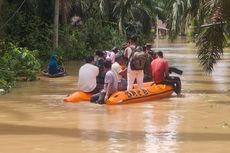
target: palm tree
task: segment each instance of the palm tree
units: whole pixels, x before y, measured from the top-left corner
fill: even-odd
[[[230,26],[230,13],[229,9],[230,5],[230,1],[228,0],[210,0],[202,5],[205,13],[205,19],[208,24],[209,22],[209,25],[205,26],[203,26],[204,28],[201,33],[200,33],[197,41],[198,51],[198,57],[200,61],[201,64],[206,72],[210,73],[213,71],[214,65],[217,61],[221,59],[221,55],[223,54],[223,49],[226,44],[226,37],[229,37],[228,32],[230,31],[225,31],[225,28]]]
[[[199,0],[195,2],[195,0],[180,0],[182,1],[174,0],[170,0],[168,3],[167,8],[169,16],[170,34],[171,38],[175,38],[178,33],[180,32],[182,23],[185,22],[191,23],[191,19],[194,18],[198,21],[196,26],[196,30],[198,33],[198,38],[196,42],[198,49],[198,58],[205,72],[211,73],[213,71],[214,65],[217,61],[221,59],[221,55],[223,54],[223,48],[226,42],[226,37],[229,37],[225,30],[227,26],[230,26],[230,13],[229,9],[230,5],[230,0]]]
[[[100,8],[102,12],[103,15],[107,14],[107,16],[111,16],[108,11],[109,7],[113,6],[112,7],[113,12],[112,10],[112,16],[116,17],[118,21],[118,24],[119,32],[122,36],[124,31],[123,29],[125,17],[128,15],[128,12],[131,12],[132,5],[134,4],[135,0],[125,0],[127,1],[121,0],[116,1],[112,0],[101,0],[100,3]]]

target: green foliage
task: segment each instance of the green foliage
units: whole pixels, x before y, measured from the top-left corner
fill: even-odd
[[[39,53],[40,57],[45,57],[47,56],[47,52],[51,49],[52,44],[51,37],[52,32],[50,26],[42,21],[38,16],[33,16],[26,14],[22,13],[18,15],[16,19],[15,17],[15,21],[7,26],[7,28],[5,32],[5,39],[12,42],[17,43],[18,46],[25,47],[29,48],[31,50],[35,50],[35,49],[40,51]]]
[[[3,47],[1,47],[3,51],[3,55],[1,58],[2,67],[3,66],[1,71],[5,73],[1,73],[2,78],[7,82],[8,82],[12,81],[14,76],[19,77],[24,77],[26,81],[27,80],[31,80],[29,81],[36,80],[36,76],[40,69],[40,65],[39,61],[35,58],[36,53],[37,55],[36,51],[29,51],[29,50],[25,48],[21,48],[16,46],[11,43],[8,44],[4,44]],[[7,78],[4,76],[10,76],[10,79],[8,80],[3,78]]]
[[[61,29],[60,36],[60,46],[58,50],[56,52],[58,56],[61,56],[68,59],[81,59],[88,54],[89,54],[89,52],[86,48],[86,47],[83,37],[84,39],[83,34],[79,29],[75,28],[69,30],[65,27]]]
[[[88,50],[100,49],[104,50],[106,49],[110,49],[115,46],[121,46],[122,42],[123,42],[124,38],[119,35],[118,30],[116,30],[113,26],[109,25],[103,24],[101,20],[96,20],[91,18],[86,22],[84,26],[83,31],[85,38],[85,42]]]
[[[13,86],[16,80],[15,75],[15,73],[8,68],[7,67],[5,62],[1,57],[0,60],[1,61],[0,64],[0,89],[8,90],[9,88]]]
[[[48,52],[51,48],[52,44],[51,38],[52,34],[52,30],[51,25],[39,16],[41,11],[41,7],[39,7],[37,1],[31,0],[30,0],[25,2],[25,3],[19,12],[11,19],[9,23],[8,23],[1,29],[0,36],[1,39],[10,42],[12,42],[18,46],[23,47],[25,47],[31,50],[40,50],[39,54],[41,58],[46,57],[47,57]],[[0,19],[0,25],[2,25],[10,18],[17,8],[21,3],[21,1],[19,2],[15,0],[12,1],[14,2],[4,1],[2,5],[2,6],[0,13],[1,18]]]
[[[63,52],[61,53],[65,58],[72,59],[81,59],[87,55],[92,54],[93,54],[96,49],[102,50],[106,50],[110,49],[115,46],[120,47],[123,41],[124,43],[124,38],[119,35],[118,30],[117,30],[112,26],[108,24],[103,24],[101,20],[95,20],[91,18],[91,19],[87,20],[85,24],[81,27],[63,28],[63,30],[61,30],[60,47],[58,52]]]

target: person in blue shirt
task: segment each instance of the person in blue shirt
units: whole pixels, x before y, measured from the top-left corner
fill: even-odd
[[[48,73],[52,75],[59,73],[61,70],[59,64],[58,66],[57,55],[52,55],[49,61],[48,68]]]

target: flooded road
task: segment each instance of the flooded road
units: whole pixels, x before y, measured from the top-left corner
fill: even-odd
[[[225,51],[224,59],[217,64],[212,75],[206,75],[197,61],[196,52],[193,46],[178,43],[172,44],[162,44],[161,45],[164,49],[165,57],[169,60],[169,64],[183,70],[184,74],[181,76],[182,84],[182,93],[186,96],[178,99],[174,93],[172,97],[144,103],[115,106],[104,106],[83,102],[75,104],[64,103],[63,98],[76,90],[76,74],[81,64],[74,62],[68,62],[66,65],[69,75],[61,78],[46,78],[41,76],[39,81],[33,82],[21,82],[8,94],[0,96],[0,153],[84,153],[180,153],[225,153],[230,152],[230,53]]]

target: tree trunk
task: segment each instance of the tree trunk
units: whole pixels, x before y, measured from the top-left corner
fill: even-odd
[[[118,27],[119,29],[119,33],[122,37],[123,33],[123,20],[121,16],[119,19]]]
[[[53,44],[53,48],[56,49],[58,48],[58,36],[59,22],[59,0],[55,0],[55,5],[54,20],[54,37]]]
[[[62,19],[62,23],[63,25],[67,25],[68,21],[68,18],[71,6],[72,5],[70,0],[60,0],[60,7],[61,11],[60,9]]]

